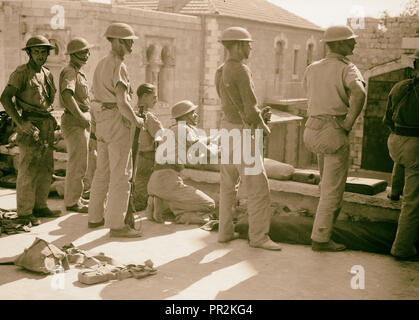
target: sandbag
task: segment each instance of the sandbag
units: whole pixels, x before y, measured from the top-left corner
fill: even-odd
[[[289,180],[293,174],[295,170],[293,166],[288,164],[277,161],[272,159],[266,158],[264,160],[264,164],[265,168],[268,178],[272,179],[283,180]]]
[[[9,188],[16,188],[16,184],[17,176],[13,174],[9,174],[9,175],[4,176],[0,178],[0,187]]]
[[[390,254],[391,246],[394,241],[397,229],[397,223],[389,222],[381,222],[359,221],[355,222],[349,221],[338,221],[335,224],[332,233],[331,239],[336,242],[344,244],[349,250],[359,250],[369,252],[385,254]],[[286,216],[276,215],[271,218],[269,236],[273,241],[294,244],[311,245],[311,235],[314,218],[298,216]],[[244,218],[236,224],[235,231],[240,233],[240,238],[247,238],[248,230],[248,223]],[[415,244],[419,249],[419,242]]]
[[[346,182],[345,191],[350,192],[369,195],[374,195],[385,191],[388,185],[387,181],[382,180],[365,178],[353,177],[348,177]]]
[[[318,185],[320,181],[320,174],[318,171],[312,170],[296,169],[291,178],[293,181],[310,184],[314,184]]]
[[[25,249],[23,253],[16,258],[14,264],[28,270],[36,272],[45,274],[49,274],[54,273],[58,266],[60,266],[67,270],[69,269],[69,264],[65,253],[55,246],[56,245],[51,244],[44,240],[37,237],[33,243],[29,248]]]

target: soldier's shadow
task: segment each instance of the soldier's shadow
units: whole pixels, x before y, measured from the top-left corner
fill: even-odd
[[[145,220],[137,219],[136,228],[142,230],[142,236],[137,238],[111,238],[108,232],[99,237],[93,239],[77,246],[84,250],[90,250],[107,243],[112,242],[118,242],[122,243],[143,241],[149,238],[167,235],[172,233],[197,227],[198,226],[188,225],[159,224]],[[79,239],[86,236],[88,239],[88,233],[106,229],[103,226],[95,229],[89,229],[87,226],[88,222],[88,218],[87,214],[68,214],[68,218],[64,219],[58,224],[59,228],[48,233],[51,235],[61,235],[63,236],[51,242],[59,248],[74,242]]]
[[[100,295],[102,299],[120,299],[141,300],[190,299],[192,292],[188,294],[188,289],[196,292],[200,292],[205,296],[218,296],[216,283],[211,288],[215,290],[214,293],[208,293],[205,288],[197,289],[201,284],[205,287],[212,281],[211,276],[215,273],[227,270],[237,264],[242,262],[245,258],[241,256],[240,251],[227,245],[222,245],[211,239],[209,234],[202,240],[206,243],[204,247],[190,254],[178,258],[157,267],[157,274],[141,279],[136,279],[132,278],[121,281],[113,281],[101,291]],[[197,296],[196,299],[207,299]],[[180,244],[172,243],[173,247]]]

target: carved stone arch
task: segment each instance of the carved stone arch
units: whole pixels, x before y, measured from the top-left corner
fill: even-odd
[[[287,49],[288,47],[288,38],[281,32],[280,34],[275,37],[274,42],[274,49],[276,50],[278,48],[278,44],[281,43],[284,49]]]
[[[281,33],[275,37],[273,45],[274,51],[274,59],[275,63],[274,68],[274,89],[275,95],[282,96],[284,89],[284,85],[285,63],[285,53],[288,46],[288,40],[286,36],[282,33]]]
[[[312,63],[314,59],[314,53],[316,50],[317,45],[313,35],[311,35],[311,36],[306,42],[306,65],[308,65]]]
[[[316,50],[317,48],[317,43],[313,35],[311,35],[311,36],[306,42],[306,48],[307,50],[310,45],[314,46],[313,47],[313,50]]]
[[[175,64],[175,58],[174,51],[172,47],[168,45],[166,45],[162,48],[161,55],[161,59],[165,67],[166,66],[174,66]]]
[[[54,48],[50,51],[50,55],[54,54],[52,55],[58,56],[63,53],[62,51],[64,50],[65,52],[65,46],[62,45],[59,40],[52,38],[51,38],[47,40],[49,40],[52,46],[54,46]]]

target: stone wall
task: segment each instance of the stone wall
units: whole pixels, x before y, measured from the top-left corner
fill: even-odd
[[[408,37],[419,37],[419,16],[410,16],[408,17],[388,17],[384,19],[365,18],[364,29],[356,29],[355,32],[358,36],[354,54],[350,58],[360,70],[366,79],[369,75],[371,70],[382,65],[382,73],[386,72],[385,65],[392,66],[391,61],[399,61],[405,51],[402,47],[402,39]],[[351,168],[356,169],[361,168],[364,130],[364,119],[366,107],[364,107],[354,126],[350,136],[351,150]]]
[[[402,48],[402,39],[406,37],[419,37],[419,16],[409,16],[407,17],[388,17],[384,19],[365,18],[364,28],[354,30],[358,36],[356,48],[351,59],[363,73],[368,70],[378,65],[383,64],[395,59],[400,58],[404,51]]]
[[[218,67],[224,62],[225,54],[222,44],[218,41],[223,30],[232,26],[240,26],[246,28],[251,34],[253,39],[252,50],[247,64],[252,72],[257,97],[260,105],[275,97],[282,99],[302,98],[305,94],[302,89],[302,82],[307,60],[307,49],[309,44],[313,45],[312,61],[323,58],[324,51],[320,41],[324,31],[309,30],[252,21],[230,17],[216,17],[208,16],[203,18],[206,30],[205,37],[204,69],[205,73],[203,84],[204,96],[203,111],[205,116],[204,127],[211,128],[220,118],[220,104],[214,83],[215,73]],[[277,41],[282,41],[284,46],[279,63],[276,54]],[[294,54],[294,49],[298,49],[296,74],[293,74]],[[278,67],[280,73],[275,73]]]
[[[73,1],[36,1],[0,1],[0,48],[0,64],[1,76],[0,81],[1,91],[5,87],[9,75],[20,64],[26,63],[27,55],[21,49],[32,35],[39,34],[44,34],[50,39],[54,39],[60,48],[57,54],[52,51],[46,65],[52,72],[58,86],[59,72],[66,64],[69,58],[64,53],[68,41],[75,36],[81,36],[97,46],[91,50],[91,55],[85,69],[88,79],[92,80],[94,70],[99,60],[109,52],[110,44],[103,36],[108,25],[112,22],[124,22],[132,25],[139,38],[134,44],[132,54],[126,57],[125,61],[127,65],[132,87],[135,91],[140,84],[146,81],[155,82],[162,86],[157,112],[166,126],[171,123],[169,106],[182,99],[188,99],[199,104],[199,99],[201,36],[201,20],[197,17],[136,9],[130,9],[98,3]],[[60,5],[64,10],[64,29],[53,29],[50,24],[55,15],[51,10],[54,5]],[[132,103],[136,105],[136,96]]]

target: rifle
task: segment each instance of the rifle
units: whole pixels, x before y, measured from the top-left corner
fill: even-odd
[[[127,211],[124,222],[132,228],[137,230],[141,230],[141,224],[138,229],[135,228],[135,221],[134,214],[135,210],[134,199],[135,181],[137,169],[136,159],[137,160],[138,145],[141,128],[137,127],[136,126],[135,130],[133,142],[132,147],[132,174],[130,180],[130,188],[129,201]],[[144,109],[140,108],[138,115],[140,117],[145,121]]]

